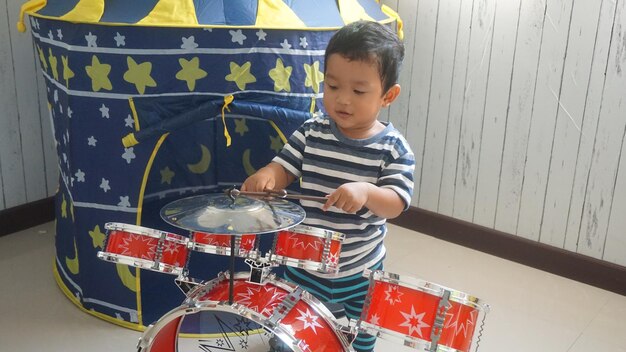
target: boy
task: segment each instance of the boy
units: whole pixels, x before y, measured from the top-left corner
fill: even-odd
[[[269,164],[247,179],[241,187],[242,191],[259,191],[285,188],[300,176],[302,194],[328,197],[326,203],[302,200],[301,204],[307,214],[304,224],[346,234],[339,263],[340,269],[336,276],[287,267],[284,275],[287,279],[299,285],[323,301],[342,303],[349,318],[359,319],[368,287],[368,279],[361,276],[364,269],[381,270],[385,252],[383,242],[386,232],[385,219],[396,217],[409,207],[413,188],[414,156],[404,137],[389,123],[377,121],[381,108],[389,106],[401,92],[397,80],[404,53],[404,47],[396,34],[386,27],[375,22],[359,21],[343,27],[330,40],[325,54],[324,103],[328,116],[320,116],[307,120],[291,137],[283,149]],[[360,334],[352,344],[357,352],[373,350],[376,337]]]

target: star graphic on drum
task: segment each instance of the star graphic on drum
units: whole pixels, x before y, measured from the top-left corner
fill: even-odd
[[[456,312],[452,312],[448,311],[446,314],[447,318],[446,319],[447,323],[444,328],[454,328],[454,336],[456,336],[461,332],[463,332],[464,337],[467,337],[468,330],[470,325],[474,326],[477,318],[478,311],[474,310],[469,313],[469,317],[462,314],[461,309],[462,305],[459,305]],[[464,323],[463,320],[463,316],[467,317]]]
[[[328,263],[335,266],[337,265],[339,261],[339,257],[338,253],[334,253],[330,252],[328,258]]]
[[[422,339],[422,329],[430,327],[431,326],[423,321],[424,315],[427,313],[423,312],[417,315],[413,305],[411,305],[411,312],[407,313],[400,311],[400,314],[407,320],[398,326],[402,327],[408,327],[409,335],[413,335],[415,333]]]
[[[396,286],[392,286],[390,285],[385,293],[385,300],[390,303],[389,304],[393,306],[396,303],[401,303],[401,299],[400,298],[403,294],[402,292],[398,291],[398,287]]]
[[[123,243],[120,244],[121,255],[125,255],[130,256],[134,258],[138,258],[150,260],[154,258],[156,250],[156,240],[150,237],[144,236],[143,235],[129,234],[128,237],[123,239]]]
[[[369,322],[374,325],[379,326],[380,322],[380,317],[376,314],[375,314],[370,317]]]
[[[237,293],[237,302],[264,315],[268,316],[272,314],[275,307],[279,305],[287,294],[287,293],[279,291],[274,287],[259,286],[257,287],[246,287],[246,293]]]
[[[300,316],[295,319],[302,321],[304,324],[304,329],[311,328],[316,335],[317,335],[316,327],[323,328],[323,326],[317,322],[318,316],[311,314],[310,310],[307,307],[306,312],[304,312],[299,309],[296,310],[300,313]]]
[[[174,242],[165,242],[164,245],[164,252],[172,254],[178,253],[179,249],[179,246]]]
[[[292,248],[302,247],[303,251],[310,247],[318,252],[323,245],[323,241],[321,238],[309,236],[302,236],[298,234],[293,234],[289,236],[289,240],[294,242]]]

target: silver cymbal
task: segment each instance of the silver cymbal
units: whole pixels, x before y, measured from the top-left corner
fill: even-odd
[[[297,225],[305,219],[305,211],[297,204],[281,199],[270,198],[260,199],[244,196],[231,197],[223,193],[217,193],[195,196],[181,199],[171,202],[162,208],[160,214],[163,220],[172,225],[183,229],[208,233],[237,235],[248,234],[261,234],[279,231]]]

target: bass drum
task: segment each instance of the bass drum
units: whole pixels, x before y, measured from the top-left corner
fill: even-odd
[[[276,351],[314,352],[331,351],[352,351],[348,337],[341,332],[332,314],[321,302],[299,287],[271,275],[264,284],[259,284],[248,282],[249,273],[235,273],[233,293],[233,304],[228,304],[229,278],[227,273],[220,273],[217,278],[189,291],[188,297],[181,306],[172,310],[146,329],[138,344],[138,352],[190,352],[235,351],[261,352]],[[183,323],[186,331],[190,324],[196,325],[200,332],[203,325],[220,326],[220,334],[191,334],[181,333]]]

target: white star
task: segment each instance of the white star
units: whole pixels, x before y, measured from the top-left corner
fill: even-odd
[[[375,315],[372,315],[369,321],[372,324],[376,326],[379,326],[380,322],[379,321],[380,317],[378,315],[374,314]]]
[[[120,201],[118,204],[118,206],[123,207],[130,207],[131,205],[129,201],[129,196],[121,196],[119,197]]]
[[[109,108],[102,104],[102,105],[99,109],[103,118],[105,118],[109,119],[110,117],[109,112]]]
[[[317,335],[316,327],[324,328],[323,327],[323,326],[317,322],[318,316],[311,314],[311,313],[308,308],[307,308],[306,312],[304,312],[299,309],[296,310],[300,313],[300,316],[295,319],[302,321],[304,324],[304,329],[311,328],[316,335]]]
[[[389,304],[393,306],[396,303],[401,303],[401,299],[400,298],[403,294],[402,292],[398,291],[398,287],[396,286],[389,286],[385,293],[386,296],[385,299]]]
[[[99,187],[100,188],[106,193],[107,191],[111,189],[111,187],[109,185],[109,180],[102,178],[101,183]]]
[[[95,148],[97,141],[94,137],[95,136],[90,136],[88,139],[88,145],[90,146],[94,146]]]
[[[267,39],[265,39],[268,34],[261,29],[258,29],[260,30],[256,32],[256,34],[258,38],[258,40],[262,40],[264,41]]]
[[[422,337],[422,328],[427,328],[431,326],[422,320],[424,318],[425,312],[417,315],[412,304],[411,307],[411,313],[400,312],[406,320],[406,321],[398,325],[401,327],[409,327],[409,335],[413,335],[415,332],[420,337]]]
[[[49,30],[48,36],[50,40],[53,40],[54,38],[53,34],[51,30]]]
[[[116,32],[116,36],[114,38],[117,47],[124,46],[125,46],[125,36],[123,36],[118,32]]]
[[[58,102],[58,90],[55,89],[54,92],[53,96],[55,104],[59,103]]]
[[[97,36],[93,35],[90,31],[89,34],[85,36],[85,38],[87,42],[87,46],[90,47],[97,47],[97,42],[96,44],[97,38]]]
[[[72,118],[73,111],[72,111],[70,106],[68,106],[67,110],[67,114],[69,118]]]
[[[35,24],[37,29],[39,30],[40,29],[40,25],[37,19],[35,19]]]
[[[122,159],[123,157],[127,162],[129,164],[132,162],[130,161],[136,157],[133,150],[135,148],[131,147],[129,148],[125,148],[124,147],[125,151],[122,155]]]
[[[212,32],[212,28],[205,27],[204,26],[203,31],[207,31]]]
[[[230,33],[232,37],[231,41],[233,42],[237,42],[241,45],[243,45],[243,41],[247,38],[245,35],[244,36],[241,29],[240,29],[236,31],[230,30],[229,33]]]
[[[445,316],[449,317],[445,319],[449,322],[445,325],[446,330],[448,328],[454,327],[454,332],[455,330],[454,336],[457,336],[462,331],[465,337],[467,337],[467,333],[470,325],[475,325],[476,319],[478,312],[475,310],[470,312],[469,318],[464,322],[458,320],[461,316],[461,309],[462,305],[458,305],[457,312],[448,311]],[[451,303],[449,307],[452,307]]]
[[[187,38],[183,37],[181,38],[183,43],[181,46],[182,49],[192,50],[198,47],[198,44],[195,43],[195,37],[193,36],[191,36]]]
[[[59,109],[60,113],[63,113],[63,110],[62,105],[59,104]]]
[[[285,40],[280,44],[283,49],[291,49],[292,45],[288,43],[287,39],[283,39]]]
[[[78,169],[79,170],[75,173],[76,179],[77,177],[77,182],[85,182],[85,174],[82,170]]]
[[[304,48],[305,48],[309,45],[308,44],[306,37],[301,37],[300,40],[300,46]]]
[[[57,30],[57,35],[60,40],[64,39],[63,38],[62,30],[60,29]]]
[[[134,126],[134,121],[133,117],[129,114],[125,120],[125,126],[133,128]]]

